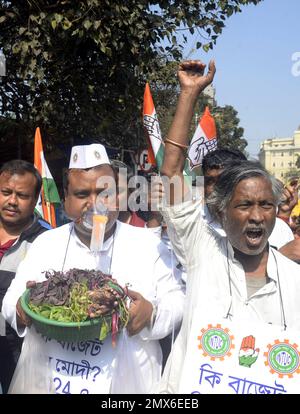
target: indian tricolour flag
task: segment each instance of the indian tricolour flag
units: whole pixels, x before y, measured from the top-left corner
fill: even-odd
[[[163,162],[164,152],[164,144],[162,140],[161,133],[157,116],[149,85],[150,84],[146,83],[144,95],[143,114],[143,121],[146,132],[146,136],[148,149],[148,163],[157,166],[159,172]],[[184,170],[184,175],[190,175],[189,165],[186,159]]]
[[[217,138],[215,121],[210,112],[208,107],[206,107],[205,111],[197,126],[196,130],[190,143],[183,173],[188,180],[196,177],[194,168],[201,166],[203,157],[209,152],[215,150],[217,147]],[[144,95],[143,116],[143,121],[145,129],[147,133],[146,135],[148,147],[148,163],[158,167],[158,171],[161,168],[164,154],[164,145],[162,140],[160,128],[150,89],[149,84],[146,83]]]
[[[150,88],[148,83],[146,83],[144,94],[143,111],[143,122],[146,132],[146,136],[148,147],[148,163],[157,166],[158,170],[160,170],[163,161],[164,147],[162,141],[161,133],[151,93]]]
[[[201,166],[203,158],[208,152],[214,151],[217,147],[217,137],[215,121],[210,112],[207,106],[203,115],[198,124],[195,132],[189,146],[188,152],[188,156],[189,166],[191,171],[195,168]]]
[[[55,205],[60,203],[60,198],[57,189],[56,185],[46,162],[44,156],[41,135],[39,126],[36,129],[34,143],[34,164],[40,173],[42,177],[42,187],[38,202],[36,206],[36,209],[39,214],[54,227],[56,227],[55,209]]]

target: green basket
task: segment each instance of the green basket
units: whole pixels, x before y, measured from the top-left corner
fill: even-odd
[[[32,322],[38,332],[50,338],[65,342],[78,342],[92,340],[100,337],[100,333],[102,322],[102,318],[96,318],[81,322],[60,322],[48,319],[42,316],[37,314],[30,309],[28,305],[30,289],[27,289],[23,294],[21,298],[21,305],[24,311],[32,320]]]

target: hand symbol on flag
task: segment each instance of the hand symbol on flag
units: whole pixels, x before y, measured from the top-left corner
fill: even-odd
[[[209,109],[210,108],[206,107],[205,111],[197,126],[196,130],[190,144],[188,152],[188,156],[190,168],[192,171],[195,167],[199,167],[202,163],[203,157],[209,152],[214,151],[217,147],[217,136],[216,127],[214,119],[210,113]]]
[[[249,367],[249,369],[256,360],[257,360],[259,353],[259,348],[255,348],[255,339],[251,334],[250,336],[244,337],[242,341],[241,347],[239,353],[239,364],[242,366]]]

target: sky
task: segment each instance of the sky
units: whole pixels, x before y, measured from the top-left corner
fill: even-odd
[[[237,110],[240,121],[240,126],[244,128],[244,137],[249,142],[246,150],[253,157],[257,156],[262,141],[269,138],[280,137],[291,137],[300,125],[300,27],[299,23],[300,9],[300,0],[264,0],[256,6],[252,5],[243,7],[242,13],[235,14],[225,21],[226,26],[219,37],[213,50],[207,53],[200,49],[196,50],[195,46],[200,37],[191,36],[187,45],[184,50],[184,57],[190,59],[200,59],[207,64],[211,58],[215,58],[217,71],[213,84],[216,89],[216,99],[219,106],[231,105]]]

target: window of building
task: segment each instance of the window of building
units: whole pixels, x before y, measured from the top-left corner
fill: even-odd
[[[283,177],[283,173],[281,173],[281,177]]]
[[[284,155],[284,153],[282,151],[281,154],[282,158]]]
[[[273,167],[275,167],[275,162],[273,162]]]

